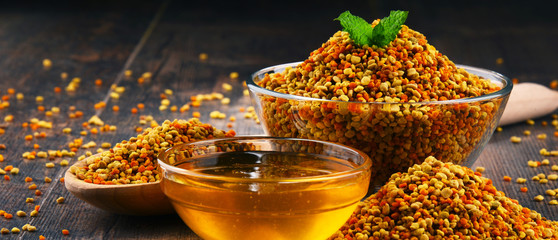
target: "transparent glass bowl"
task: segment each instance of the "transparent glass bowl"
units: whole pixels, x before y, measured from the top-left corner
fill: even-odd
[[[198,235],[205,239],[260,239],[264,237],[270,239],[325,239],[333,234],[347,221],[359,202],[367,193],[370,181],[371,160],[366,154],[353,148],[329,142],[300,139],[264,137],[237,137],[201,141],[175,146],[160,154],[158,162],[162,170],[163,179],[161,183],[162,189],[183,221]]]
[[[259,117],[267,134],[276,137],[291,137],[331,141],[354,147],[361,150],[370,156],[373,162],[372,176],[373,184],[378,186],[384,183],[393,172],[405,171],[415,163],[421,163],[427,156],[433,156],[440,160],[470,167],[474,163],[493,133],[503,112],[513,86],[509,78],[493,71],[462,65],[457,65],[470,73],[490,80],[500,86],[501,90],[483,96],[453,100],[411,103],[392,103],[378,102],[368,103],[335,101],[284,94],[266,89],[256,84],[269,73],[281,73],[287,67],[296,67],[300,62],[273,66],[257,71],[247,83]]]

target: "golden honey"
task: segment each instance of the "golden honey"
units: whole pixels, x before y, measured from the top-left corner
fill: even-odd
[[[325,239],[338,230],[350,216],[356,205],[367,192],[370,175],[368,171],[346,175],[336,174],[359,167],[349,161],[307,153],[284,153],[271,152],[231,152],[199,157],[186,163],[177,163],[176,167],[187,170],[192,174],[182,174],[166,170],[162,184],[163,190],[180,216],[191,229],[204,239],[267,239],[271,240],[292,239]]]

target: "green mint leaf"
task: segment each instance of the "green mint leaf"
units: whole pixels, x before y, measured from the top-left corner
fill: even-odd
[[[370,39],[369,37],[372,33],[372,28],[370,24],[365,20],[357,16],[353,15],[348,11],[344,11],[346,12],[341,13],[339,17],[333,20],[338,20],[343,28],[343,32],[344,31],[348,32],[350,37],[356,44],[361,45],[365,45],[370,43]]]
[[[408,15],[408,11],[401,11],[391,11],[389,16],[382,19],[380,21],[374,28],[365,20],[357,16],[353,15],[348,11],[341,13],[339,17],[333,20],[338,20],[342,26],[344,31],[348,32],[351,39],[358,45],[375,45],[381,47],[385,46],[395,39],[402,26],[405,22]]]
[[[391,11],[389,16],[382,19],[380,21],[373,29],[371,35],[370,33],[369,38],[373,44],[381,47],[387,45],[395,39],[402,26],[406,20],[408,15],[408,11]]]

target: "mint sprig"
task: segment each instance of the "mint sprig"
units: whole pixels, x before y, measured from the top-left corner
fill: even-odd
[[[391,11],[390,16],[383,18],[374,28],[365,20],[357,16],[353,15],[348,11],[341,13],[339,17],[333,20],[338,20],[343,28],[343,31],[348,32],[350,37],[356,44],[361,46],[366,45],[375,45],[381,47],[385,46],[395,39],[402,26],[406,20],[408,15],[408,11],[398,11]]]
[[[348,11],[344,11],[346,12],[341,13],[339,17],[333,20],[338,20],[343,28],[343,32],[344,31],[348,32],[350,37],[355,43],[359,45],[363,45],[368,44],[370,39],[369,36],[372,36],[372,28],[370,24],[365,20],[358,16],[353,15]]]

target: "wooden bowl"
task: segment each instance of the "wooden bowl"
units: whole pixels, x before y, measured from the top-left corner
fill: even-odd
[[[110,212],[127,215],[158,215],[173,214],[175,212],[169,200],[162,191],[160,186],[160,182],[140,184],[112,185],[103,185],[87,183],[77,178],[68,168],[64,175],[66,189],[80,199],[96,207],[104,210]],[[74,164],[74,166],[81,167],[86,166],[87,158]]]

